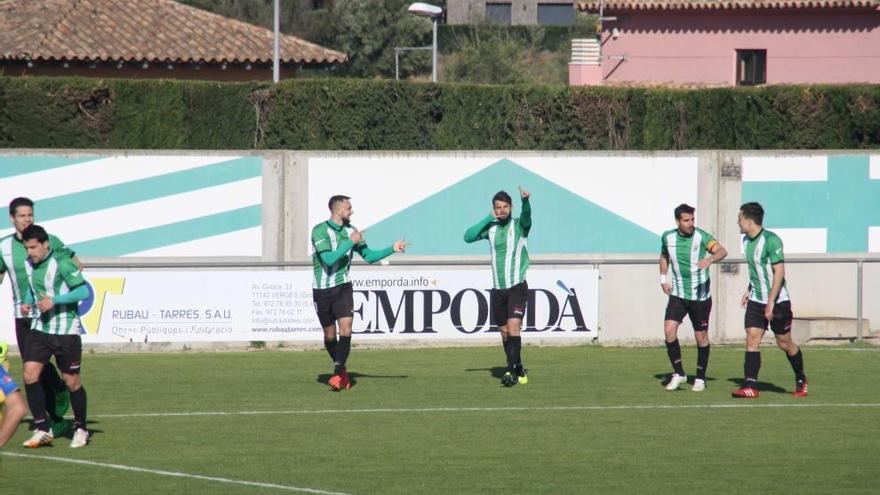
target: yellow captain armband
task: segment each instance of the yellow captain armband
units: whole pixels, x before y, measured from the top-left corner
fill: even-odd
[[[713,250],[720,244],[714,239],[708,243],[706,248],[709,253],[713,253]]]

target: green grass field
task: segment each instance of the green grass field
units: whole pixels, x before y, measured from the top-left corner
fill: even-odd
[[[349,365],[357,384],[350,390],[334,394],[326,385],[329,358],[322,352],[277,352],[146,354],[92,354],[85,356],[83,380],[88,391],[92,442],[86,449],[70,450],[68,438],[57,439],[54,446],[30,451],[19,446],[28,434],[24,425],[0,455],[1,493],[57,494],[226,493],[463,494],[655,493],[660,494],[776,493],[797,494],[878,493],[880,446],[880,351],[853,347],[804,347],[811,397],[792,398],[793,376],[784,354],[774,348],[763,349],[762,397],[745,403],[729,398],[742,372],[742,348],[713,346],[706,392],[666,392],[661,385],[669,367],[663,348],[527,347],[522,351],[530,376],[529,384],[508,389],[500,386],[501,348],[354,350]],[[693,372],[696,352],[693,347],[683,349],[686,371]],[[20,361],[13,357],[16,379],[20,379]]]

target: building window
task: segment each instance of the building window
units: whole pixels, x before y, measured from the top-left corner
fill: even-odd
[[[511,25],[511,3],[486,3],[486,19],[489,23],[505,25]]]
[[[736,80],[736,85],[743,86],[757,85],[766,83],[766,50],[736,50],[737,57]]]
[[[567,26],[573,23],[575,16],[575,10],[572,4],[542,4],[538,3],[537,10],[538,24],[543,25],[552,25]]]

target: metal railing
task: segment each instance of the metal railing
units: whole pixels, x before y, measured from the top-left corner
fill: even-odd
[[[312,266],[312,261],[201,261],[143,262],[120,259],[112,261],[101,261],[91,262],[85,259],[85,264],[88,268],[103,269],[154,269],[195,268],[199,269],[212,268],[303,268]],[[857,264],[856,296],[857,329],[856,340],[863,341],[864,263],[880,263],[880,257],[866,257],[832,257],[828,258],[810,257],[789,257],[784,262],[788,264]],[[607,258],[603,257],[591,258],[562,258],[556,259],[539,257],[530,260],[530,264],[539,266],[562,265],[592,265],[598,268],[603,265],[654,265],[658,263],[657,257],[646,258]],[[486,266],[489,258],[455,260],[443,259],[437,260],[423,259],[404,259],[394,259],[394,267],[409,266],[434,266],[447,267]],[[727,258],[718,265],[735,265],[747,263],[744,258]],[[371,266],[363,261],[354,261],[353,266]]]

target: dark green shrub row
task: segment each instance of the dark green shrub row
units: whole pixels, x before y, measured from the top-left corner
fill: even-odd
[[[330,78],[287,81],[276,86],[264,83],[222,83],[43,78],[0,78],[0,148],[228,149],[449,150],[537,149],[558,150],[597,149],[839,149],[880,147],[880,85],[830,86],[784,86],[693,90],[451,85]]]

